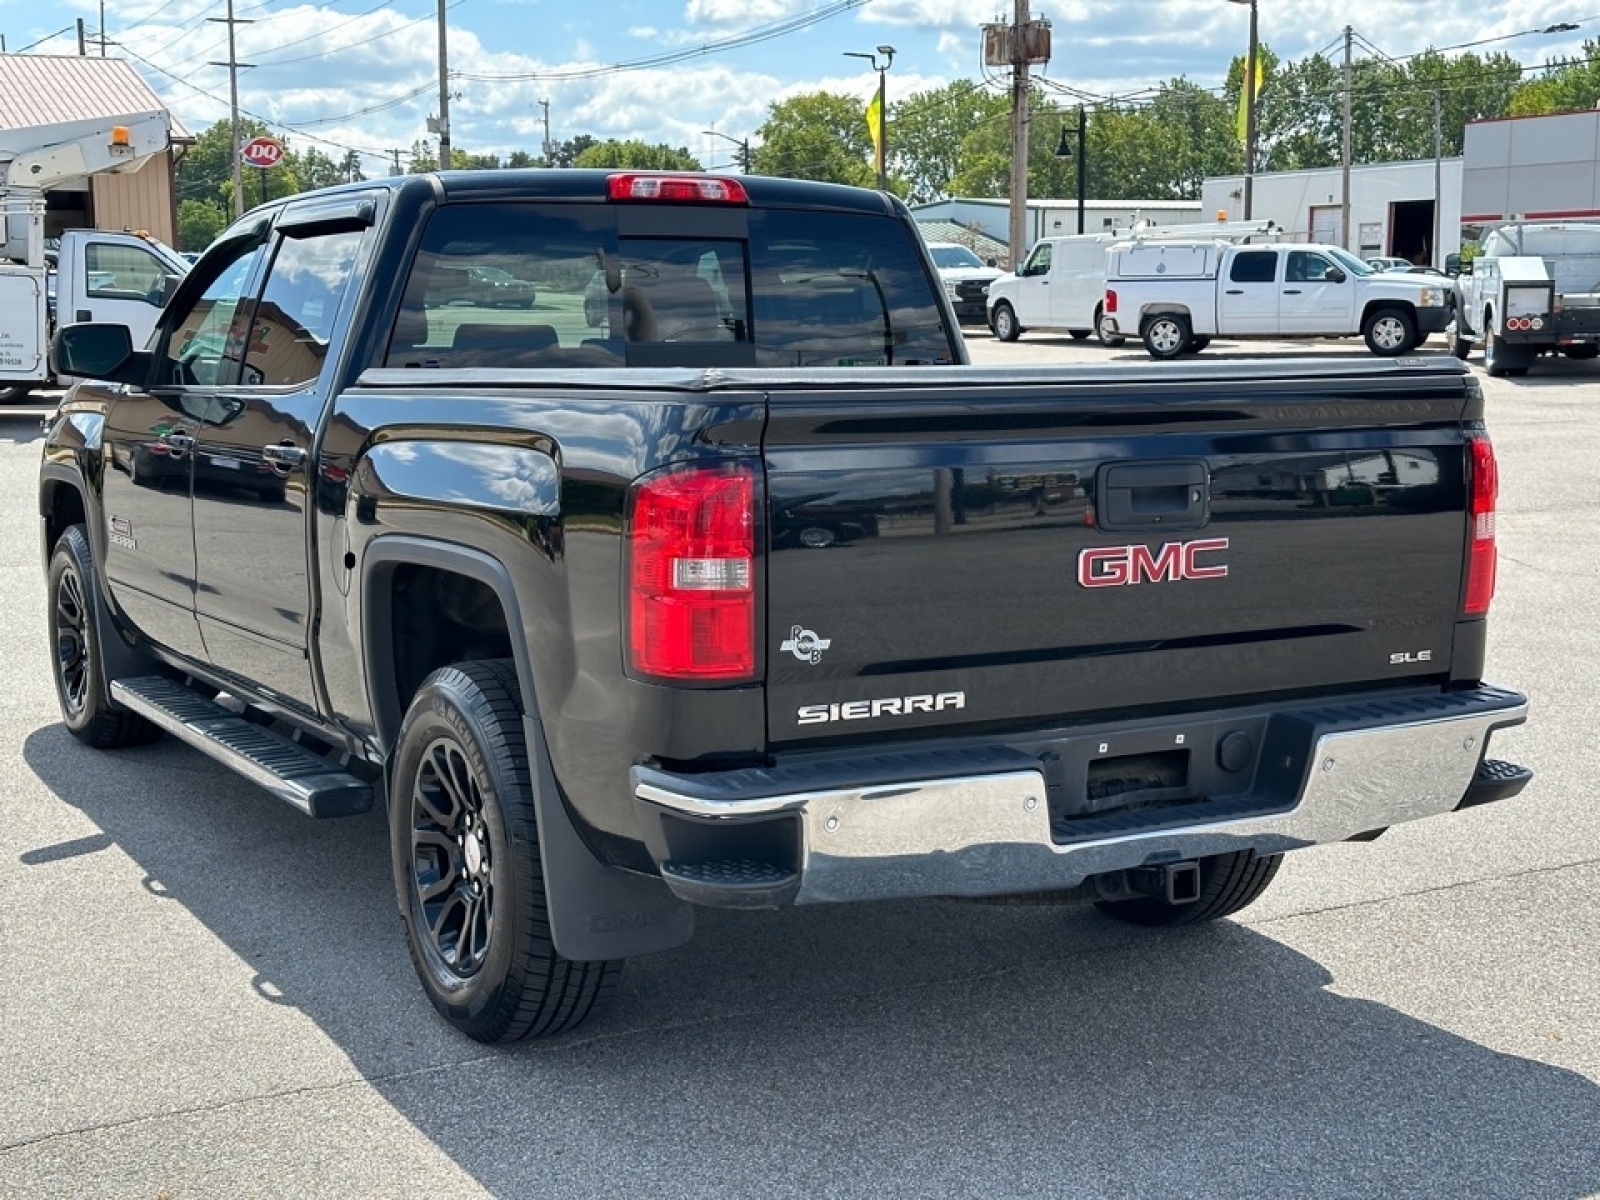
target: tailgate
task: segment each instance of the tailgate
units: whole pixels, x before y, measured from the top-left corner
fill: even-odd
[[[1477,390],[1455,364],[1430,368],[1415,360],[1348,367],[1282,360],[1268,368],[1222,363],[1096,371],[933,371],[893,374],[922,386],[861,385],[773,391],[764,448],[768,475],[767,659],[769,736],[775,741],[905,733],[923,727],[1052,722],[1135,707],[1143,710],[1448,676],[1461,595],[1467,529],[1464,419],[1481,415]]]

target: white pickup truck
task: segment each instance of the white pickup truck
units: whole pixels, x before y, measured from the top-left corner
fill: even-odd
[[[1313,244],[1236,245],[1216,238],[1188,241],[1127,241],[1109,250],[1104,319],[1113,331],[1140,338],[1152,358],[1171,359],[1202,348],[1214,335],[1235,338],[1276,338],[1362,336],[1373,354],[1389,356],[1407,353],[1433,332],[1443,332],[1453,317],[1453,288],[1435,277],[1379,272],[1341,247]]]

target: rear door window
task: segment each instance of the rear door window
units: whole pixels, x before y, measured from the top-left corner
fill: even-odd
[[[1247,283],[1274,283],[1279,255],[1276,250],[1243,251],[1235,255],[1230,270],[1229,277],[1232,282]]]

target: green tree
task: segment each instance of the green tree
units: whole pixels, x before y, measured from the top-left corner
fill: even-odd
[[[639,140],[619,141],[614,138],[590,146],[578,154],[573,165],[582,168],[625,168],[639,170],[698,171],[702,169],[700,162],[683,147],[675,148],[662,144],[649,145]]]
[[[199,251],[208,246],[228,223],[228,213],[218,201],[208,198],[196,199],[186,199],[179,202],[177,210],[177,249],[188,251]]]
[[[904,181],[908,201],[925,202],[952,194],[952,183],[962,169],[961,146],[966,135],[979,127],[1006,125],[1009,112],[1009,97],[986,91],[974,80],[958,80],[944,87],[911,94],[898,104],[891,104],[887,125],[890,167],[893,174]]]
[[[752,147],[752,173],[865,186],[876,185],[875,156],[865,116],[865,102],[857,97],[816,91],[771,104],[767,120],[755,132],[760,144]]]
[[[558,143],[553,147],[550,157],[549,166],[568,168],[575,166],[577,158],[586,150],[598,144],[598,139],[586,134],[581,134],[571,139]]]
[[[1515,88],[1507,104],[1508,115],[1521,116],[1600,108],[1600,40],[1590,39],[1584,42],[1583,58],[1555,60],[1549,64],[1547,74],[1541,78],[1528,80]]]

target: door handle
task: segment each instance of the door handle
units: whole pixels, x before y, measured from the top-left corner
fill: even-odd
[[[306,452],[304,448],[289,443],[267,444],[262,449],[263,460],[276,466],[291,468],[302,464],[306,458]]]
[[[160,438],[161,443],[167,446],[172,457],[177,458],[188,452],[193,448],[195,440],[193,436],[180,432],[169,432]]]
[[[1243,289],[1227,289],[1225,294],[1232,295],[1237,295],[1244,294]]]
[[[1289,295],[1296,295],[1301,294],[1301,289],[1285,289],[1284,294]]]

